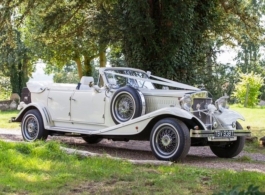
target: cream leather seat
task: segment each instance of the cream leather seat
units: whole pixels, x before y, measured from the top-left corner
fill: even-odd
[[[80,90],[87,90],[92,88],[90,87],[92,83],[93,85],[94,81],[94,78],[93,77],[83,76],[82,77],[80,83],[79,91]]]

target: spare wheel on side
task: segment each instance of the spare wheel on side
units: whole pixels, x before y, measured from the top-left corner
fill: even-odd
[[[113,121],[117,124],[121,123],[126,122],[132,119],[140,116],[144,114],[145,114],[145,99],[141,91],[138,90],[130,86],[126,86],[117,90],[113,95],[111,102],[111,114]]]

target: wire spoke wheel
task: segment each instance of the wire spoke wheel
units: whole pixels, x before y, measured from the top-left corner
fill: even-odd
[[[44,126],[42,117],[39,111],[35,109],[34,109],[27,111],[23,117],[21,125],[21,130],[23,139],[30,142],[33,141],[40,139],[45,140],[47,139],[48,134],[47,130],[44,129]]]
[[[177,119],[173,118],[164,118],[166,119],[162,119],[155,124],[152,130],[150,137],[150,144],[152,151],[156,157],[156,158],[160,160],[175,161],[179,161],[183,160],[186,156],[189,150],[191,141],[189,134],[189,131],[186,125],[181,121]]]
[[[175,130],[175,129],[170,126],[163,126],[157,131],[156,140],[156,145],[157,149],[161,154],[165,155],[169,155],[173,153],[178,148],[179,144],[179,137]]]
[[[135,103],[133,97],[128,94],[125,93],[125,94],[119,96],[116,101],[114,107],[115,112],[117,117],[120,121],[126,121],[132,118],[133,115],[135,111]]]
[[[23,125],[24,133],[25,131],[25,136],[26,136],[28,140],[33,140],[37,137],[39,130],[39,123],[37,119],[34,115],[29,115],[26,119]]]
[[[111,106],[110,110],[113,121],[117,124],[123,123],[135,118],[139,117],[145,113],[145,101],[144,97],[140,91],[130,86],[125,86],[125,87],[118,89],[113,95],[111,101]]]

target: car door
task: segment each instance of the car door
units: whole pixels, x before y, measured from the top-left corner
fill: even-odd
[[[52,120],[56,122],[56,121],[60,122],[66,121],[70,121],[70,98],[73,93],[73,90],[63,90],[53,89],[49,89],[48,100],[48,109],[50,113]]]
[[[104,123],[105,119],[104,120],[105,102],[105,93],[103,92],[98,92],[93,89],[95,88],[89,88],[91,89],[83,90],[76,90],[72,96],[71,99],[71,114],[70,112],[71,117],[71,121],[73,121],[77,123],[81,123],[98,124]]]

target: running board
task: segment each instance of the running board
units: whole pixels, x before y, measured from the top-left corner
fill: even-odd
[[[96,130],[82,129],[72,129],[61,127],[49,127],[47,128],[46,126],[46,130],[52,131],[63,132],[67,133],[80,134],[92,135],[93,134],[99,134],[100,132],[99,130],[95,131]]]

